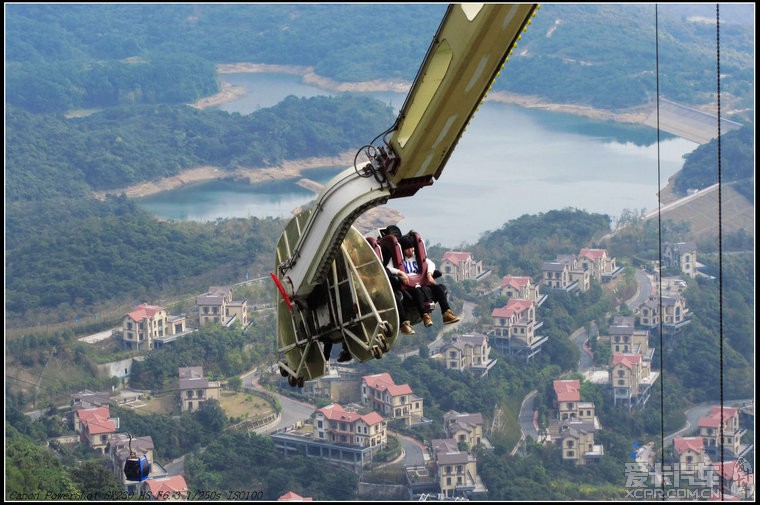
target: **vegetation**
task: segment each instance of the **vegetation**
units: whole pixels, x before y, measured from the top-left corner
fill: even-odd
[[[347,94],[335,97],[287,98],[273,107],[256,111],[246,116],[218,111],[201,111],[185,106],[137,106],[113,108],[81,118],[67,119],[52,115],[33,114],[14,107],[7,112],[6,198],[10,201],[48,200],[52,197],[83,197],[91,190],[117,189],[136,183],[176,175],[183,169],[206,165],[227,169],[276,166],[285,160],[338,154],[365,144],[393,122],[392,108],[374,99]]]
[[[313,66],[317,73],[340,80],[413,79],[444,5],[344,5],[14,4],[7,7],[6,161],[6,327],[17,332],[7,342],[6,364],[14,368],[6,395],[6,499],[85,498],[120,486],[92,453],[42,446],[48,438],[72,432],[52,405],[83,388],[108,390],[114,381],[96,378],[94,365],[117,354],[94,352],[74,339],[83,330],[111,328],[137,302],[185,297],[240,278],[242,272],[267,273],[283,222],[275,219],[233,219],[207,223],[158,222],[122,195],[96,202],[90,193],[177,174],[183,169],[208,164],[228,171],[239,167],[274,166],[287,159],[336,154],[366,143],[392,123],[391,109],[378,102],[355,96],[294,98],[247,116],[194,109],[185,105],[218,90],[215,63],[243,61]],[[409,341],[425,351],[403,363],[394,355],[361,365],[367,374],[386,370],[425,399],[425,414],[434,422],[414,434],[430,439],[440,436],[442,415],[449,410],[483,412],[488,427],[501,411],[503,426],[489,433],[496,450],[478,453],[478,469],[489,489],[488,499],[619,499],[630,443],[681,427],[684,409],[697,402],[754,395],[754,252],[716,257],[700,254],[700,261],[722,276],[723,291],[715,280],[693,281],[685,293],[693,322],[677,335],[653,335],[663,378],[646,409],[635,412],[611,405],[603,388],[583,382],[583,397],[595,401],[604,429],[597,434],[607,454],[594,469],[565,465],[555,449],[526,441],[523,458],[509,455],[520,439],[517,415],[522,398],[534,389],[542,421],[551,409],[552,381],[574,370],[578,354],[568,335],[592,322],[602,327],[616,311],[616,301],[599,284],[580,296],[554,294],[538,312],[549,340],[543,352],[527,365],[504,355],[484,380],[448,370],[427,356],[426,331]],[[544,5],[509,63],[509,80],[496,82],[495,89],[538,95],[548,100],[619,109],[650,103],[653,98],[654,35],[648,6],[570,5]],[[123,430],[153,437],[161,461],[192,452],[184,466],[190,487],[217,493],[220,500],[232,489],[260,490],[267,501],[291,491],[320,500],[355,499],[358,476],[296,455],[283,459],[267,438],[224,431],[230,422],[216,401],[208,401],[197,412],[173,418],[113,408]],[[534,216],[525,215],[484,236],[470,251],[499,274],[540,275],[542,262],[599,243],[609,230],[610,217],[566,208]],[[173,388],[177,367],[202,363],[208,376],[231,377],[257,365],[269,364],[275,324],[271,316],[260,316],[247,332],[211,326],[153,353],[133,367],[133,385],[161,391]],[[704,64],[713,55],[711,27],[664,17],[661,25],[663,96],[695,106],[713,101],[714,75]],[[723,88],[738,108],[754,113],[754,27],[722,26],[722,71],[732,76]],[[688,230],[680,223],[664,223],[661,230],[632,212],[618,223],[627,226],[604,244],[617,259],[641,265],[657,257],[659,240],[679,240]],[[734,182],[748,201],[754,201],[753,124],[722,137],[723,183]],[[718,146],[714,141],[693,152],[675,183],[678,191],[704,187],[717,181],[711,170]],[[476,314],[484,323],[502,299],[479,296]],[[751,236],[738,234],[725,242],[737,251],[755,248]],[[457,298],[475,298],[476,284],[451,287]],[[36,422],[20,411],[30,405],[47,409]],[[63,116],[74,108],[89,108],[88,116]],[[58,325],[89,317],[87,325]]]
[[[189,103],[216,90],[213,64],[232,62],[270,63],[313,67],[316,73],[341,81],[365,81],[377,79],[402,79],[412,82],[445,9],[445,4],[363,5],[256,4],[252,5],[31,5],[11,5],[7,12],[7,102],[35,112],[48,112],[126,104]],[[586,104],[605,109],[618,109],[650,103],[656,93],[655,60],[659,53],[661,95],[687,104],[703,104],[714,100],[715,68],[704,63],[715,58],[715,23],[689,22],[690,12],[680,13],[675,6],[661,7],[657,15],[659,33],[655,33],[655,9],[648,5],[588,5],[548,4],[541,7],[509,61],[509,79],[498,81],[494,89],[541,96],[552,102]],[[753,12],[729,7],[721,8],[721,70],[732,78],[724,80],[723,91],[741,101],[735,109],[753,108],[754,26],[745,23]],[[697,12],[697,16],[714,17],[714,10]],[[93,36],[92,26],[98,26],[98,36]]]
[[[209,497],[227,501],[237,499],[227,494],[236,490],[248,490],[252,492],[261,492],[262,496],[246,499],[273,501],[290,491],[306,497],[312,497],[315,501],[334,500],[350,500],[355,497],[358,480],[357,475],[348,470],[330,465],[314,464],[314,459],[301,455],[290,455],[286,458],[276,451],[270,438],[256,435],[227,432],[218,437],[201,451],[197,451],[184,462],[187,480],[193,483],[193,488],[206,490],[210,493]]]
[[[721,182],[729,182],[750,202],[754,202],[754,186],[755,156],[753,143],[754,135],[754,125],[750,124],[739,129],[721,135],[720,156]],[[716,138],[708,143],[700,146],[687,156],[682,169],[676,176],[673,184],[675,192],[684,197],[689,189],[703,189],[717,183],[719,174],[716,168],[718,160],[718,142]]]
[[[274,328],[255,328],[248,333],[242,333],[239,326],[228,328],[217,325],[206,325],[194,333],[148,354],[144,360],[133,363],[130,379],[131,385],[138,389],[148,389],[156,391],[163,391],[176,386],[178,368],[192,366],[200,363],[204,363],[204,375],[213,379],[227,377],[232,377],[250,369],[252,363],[263,363],[271,352],[272,344],[275,338]]]
[[[549,4],[543,5],[518,45],[519,56],[510,58],[507,80],[496,82],[495,88],[530,95],[539,95],[553,102],[591,105],[597,108],[619,110],[653,102],[658,90],[661,96],[685,104],[713,103],[716,77],[714,67],[705,66],[705,61],[715,62],[715,23],[686,22],[688,15],[674,16],[668,8],[660,8],[655,18],[655,7],[651,5],[591,5]],[[754,109],[754,99],[740,81],[753,82],[752,43],[750,28],[736,25],[725,26],[721,22],[721,70],[739,78],[730,84],[724,80],[721,91],[740,98],[747,107]],[[724,52],[723,37],[729,37],[731,48]],[[701,15],[715,19],[713,10]],[[656,79],[655,70],[659,72],[660,80]],[[744,114],[746,120],[752,115]],[[594,91],[589,93],[589,84]]]
[[[555,449],[527,443],[527,456],[519,458],[508,456],[520,439],[516,421],[521,399],[531,390],[539,391],[535,401],[543,423],[551,412],[553,396],[552,381],[574,369],[578,352],[567,338],[573,330],[593,320],[603,327],[615,310],[599,284],[580,296],[554,294],[539,311],[551,344],[527,365],[511,357],[495,355],[499,361],[484,380],[447,369],[429,358],[411,357],[402,363],[395,354],[360,364],[359,373],[389,372],[397,383],[408,383],[425,401],[425,414],[433,423],[409,433],[428,439],[440,437],[442,415],[449,410],[483,413],[488,428],[500,410],[502,429],[487,432],[497,450],[478,454],[479,470],[489,490],[489,499],[556,499],[562,495],[594,500],[618,497],[626,474],[621,468],[632,440],[657,439],[662,425],[668,433],[683,425],[683,410],[698,402],[714,399],[719,392],[702,379],[719,373],[715,337],[717,333],[717,283],[709,281],[691,282],[686,294],[693,321],[677,338],[684,346],[663,345],[655,334],[653,345],[664,352],[663,384],[664,402],[657,387],[645,410],[629,412],[625,407],[613,406],[604,388],[583,381],[582,398],[594,402],[603,426],[609,427],[598,434],[606,455],[595,470],[563,464]],[[162,416],[137,414],[124,408],[113,412],[131,432],[147,434],[162,442],[156,448],[159,458],[174,458],[192,449],[198,449],[185,468],[192,483],[221,491],[243,485],[257,485],[249,474],[243,475],[231,470],[211,448],[221,451],[234,439],[250,460],[280,461],[269,444],[255,437],[219,433],[229,422],[212,401],[207,409],[172,420]],[[268,362],[265,357],[273,336],[273,325],[264,318],[245,338],[238,330],[212,327],[151,353],[143,364],[135,364],[133,380],[145,387],[171,388],[178,367],[202,362],[211,375],[234,375],[258,362]],[[751,318],[753,266],[750,255],[736,255],[726,265],[724,282],[732,294],[726,307],[733,322],[724,342],[727,397],[736,398],[752,394],[752,364],[744,357],[752,346]],[[279,473],[280,463],[273,463],[273,484],[264,491],[281,495],[289,489],[307,496],[344,497],[356,484],[329,490],[309,479],[301,479],[298,486]],[[586,230],[567,242],[567,253],[580,249],[589,231],[586,223],[603,222],[606,216],[589,216],[583,212],[566,211],[563,230]],[[508,223],[500,230],[483,237],[482,243],[509,243],[518,251],[525,246],[521,227]],[[537,217],[524,216],[518,220],[533,219],[536,229],[547,229],[558,217],[550,213]],[[480,313],[490,313],[490,305],[499,301],[483,298]],[[514,264],[530,264],[516,252]],[[287,461],[287,465],[300,465],[301,455]],[[489,248],[483,248],[487,263],[499,255],[487,256]],[[16,426],[18,416],[9,419]]]

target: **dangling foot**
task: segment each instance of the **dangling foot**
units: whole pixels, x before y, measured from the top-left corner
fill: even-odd
[[[460,321],[460,318],[458,317],[449,309],[442,314],[443,324],[451,324]]]
[[[431,317],[429,313],[424,313],[422,317],[423,322],[425,327],[429,327],[433,325],[433,322]]]
[[[405,321],[401,323],[400,329],[401,333],[406,334],[414,334],[416,333],[414,329],[412,327],[409,321]]]

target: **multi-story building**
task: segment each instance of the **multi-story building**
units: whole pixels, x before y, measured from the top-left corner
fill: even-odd
[[[703,438],[699,436],[693,437],[677,437],[673,438],[674,455],[679,466],[680,475],[698,475],[703,477],[710,460],[705,450]]]
[[[109,437],[119,429],[119,417],[113,418],[110,415],[110,409],[108,405],[95,408],[90,408],[76,409],[74,417],[74,428],[76,433],[78,433],[81,442],[102,454],[105,452]]]
[[[443,256],[440,267],[440,270],[444,279],[458,282],[467,279],[475,279],[483,273],[483,266],[481,261],[475,261],[470,252],[454,251],[446,251]]]
[[[536,335],[536,332],[544,323],[536,321],[536,306],[531,300],[517,299],[511,298],[504,307],[493,309],[492,314],[492,328],[489,333],[491,345],[501,352],[507,352],[511,354],[526,354],[526,360],[538,353],[548,338]]]
[[[220,398],[221,386],[218,381],[210,381],[203,376],[203,368],[200,366],[182,367],[178,369],[179,377],[179,393],[182,412],[191,412],[197,409],[201,403],[207,400]]]
[[[618,275],[623,267],[617,267],[615,258],[609,257],[606,249],[582,248],[578,256],[578,261],[581,268],[582,269],[590,272],[591,277],[595,279],[599,282],[608,282]]]
[[[579,465],[584,465],[590,461],[599,459],[605,453],[602,445],[595,444],[595,433],[601,426],[595,414],[595,406],[593,402],[581,402],[581,388],[580,381],[576,379],[569,380],[554,380],[553,385],[556,397],[555,402],[558,420],[557,437],[562,448],[562,459],[574,462]]]
[[[446,368],[460,371],[469,370],[477,373],[486,374],[489,369],[495,365],[496,361],[489,358],[490,348],[487,335],[475,333],[474,334],[456,335],[452,336],[451,342],[443,346],[440,352],[444,359]]]
[[[482,414],[478,413],[471,414],[467,413],[461,413],[451,410],[444,414],[443,419],[444,430],[447,437],[458,443],[465,443],[469,450],[473,450],[483,442],[483,419]]]
[[[613,353],[611,360],[610,373],[610,382],[613,389],[613,398],[614,404],[621,402],[631,408],[645,405],[650,396],[652,386],[659,376],[659,372],[651,370],[651,360],[644,359],[643,355],[636,353]]]
[[[313,416],[314,432],[314,438],[336,444],[341,444],[360,447],[381,447],[387,444],[387,422],[375,411],[365,414],[361,414],[345,410],[340,404],[332,404],[316,410]]]
[[[681,272],[691,278],[695,277],[697,273],[697,248],[695,242],[681,242],[677,243],[665,243],[663,250],[663,262],[665,266],[677,268]]]
[[[516,276],[508,275],[503,277],[501,281],[500,294],[509,298],[532,300],[536,306],[540,306],[547,296],[540,294],[540,285],[535,285],[529,276]]]
[[[122,321],[121,337],[125,347],[135,350],[148,350],[156,348],[181,336],[188,333],[186,317],[182,315],[168,315],[164,307],[151,305],[144,303],[134,308],[134,310],[126,315]]]
[[[211,286],[208,292],[195,298],[198,310],[199,324],[201,326],[211,323],[217,323],[225,326],[229,326],[238,320],[244,329],[248,324],[248,313],[247,300],[242,300],[236,301],[232,299],[232,289],[228,286]]]
[[[662,324],[667,330],[676,331],[691,322],[688,317],[689,311],[685,299],[676,293],[675,295],[661,297],[662,313],[665,317],[661,317],[660,303],[659,302],[660,297],[653,295],[640,307],[639,325],[649,328],[654,328],[659,326],[662,318]]]
[[[559,436],[561,440],[562,454],[563,460],[573,461],[578,465],[584,465],[590,461],[597,461],[604,455],[603,446],[595,443],[594,435],[595,437],[596,428],[593,421],[572,420],[574,421],[564,421],[560,423],[559,432]]]
[[[389,419],[405,419],[409,425],[423,420],[423,399],[413,393],[408,384],[396,385],[388,372],[363,376],[361,386],[361,402]]]
[[[570,380],[554,380],[553,385],[556,397],[555,401],[558,414],[559,421],[578,419],[578,405],[581,398],[580,381],[576,379]]]
[[[649,330],[636,330],[633,325],[616,325],[612,324],[609,329],[609,336],[611,351],[613,353],[639,354],[650,360],[654,350],[649,348]]]
[[[166,330],[167,313],[164,307],[143,304],[136,307],[133,311],[126,315],[122,322],[122,338],[124,345],[133,349],[153,349],[153,340],[160,336],[163,336]]]
[[[139,494],[142,483],[128,480],[124,472],[125,462],[131,457],[141,458],[145,455],[151,466],[150,472],[148,478],[164,477],[166,474],[165,470],[156,463],[153,456],[154,444],[151,436],[135,437],[130,438],[130,435],[125,433],[117,433],[111,435],[108,440],[107,455],[110,461],[114,473],[119,479],[127,492]]]
[[[740,455],[741,451],[741,439],[746,430],[740,428],[739,409],[734,407],[723,407],[722,412],[720,406],[712,406],[707,416],[703,417],[699,420],[699,435],[703,438],[706,451],[711,454],[721,454],[721,445],[723,445],[724,451],[735,457]],[[721,423],[723,433],[722,433],[724,444],[721,443]]]
[[[441,494],[446,497],[467,497],[478,487],[479,481],[475,456],[467,452],[459,451],[457,443],[454,439],[432,439],[431,444],[433,455],[438,471],[438,479]]]
[[[570,255],[560,255],[553,261],[544,262],[542,266],[542,284],[551,289],[560,290],[571,292],[577,290],[581,292],[586,292],[590,287],[591,272],[580,267],[577,257]]]

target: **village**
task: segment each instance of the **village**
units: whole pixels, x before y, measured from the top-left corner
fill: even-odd
[[[238,424],[237,429],[270,435],[281,454],[299,453],[360,472],[385,460],[377,456],[388,449],[392,422],[411,427],[432,422],[425,415],[425,399],[416,394],[408,384],[397,384],[389,373],[358,375],[352,365],[329,361],[324,377],[306,383],[302,391],[309,398],[332,402],[296,422],[282,426],[283,414],[270,407],[273,397],[246,374],[243,381],[221,381],[205,378],[202,363],[177,369],[178,391],[168,403],[173,411],[192,412],[209,400],[222,400],[241,384],[249,399],[254,394],[259,410]],[[436,342],[430,357],[450,369],[485,379],[497,360],[490,351],[517,358],[518,362],[529,363],[551,336],[542,335],[538,310],[553,292],[579,293],[588,290],[592,282],[610,283],[623,271],[604,249],[585,248],[544,263],[542,278],[536,281],[528,276],[506,275],[484,295],[506,296],[507,303],[491,312],[492,325],[481,332],[449,332]],[[615,316],[606,334],[598,334],[598,340],[609,347],[611,359],[606,367],[581,369],[587,380],[607,386],[615,404],[633,411],[645,407],[660,376],[653,366],[655,348],[650,345],[650,331],[660,326],[673,336],[691,321],[689,311],[682,294],[689,280],[699,275],[696,246],[690,242],[665,245],[664,265],[677,268],[682,276],[662,278],[662,298],[650,283],[644,286],[648,292],[638,294],[634,316]],[[118,378],[122,385],[117,395],[85,391],[71,397],[71,417],[78,441],[106,457],[129,494],[188,499],[190,489],[182,474],[169,470],[153,459],[154,440],[149,436],[119,432],[119,419],[110,416],[109,404],[145,406],[149,392],[133,391],[128,387],[132,358],[103,366],[101,372]],[[413,460],[402,451],[391,456],[404,463],[409,498],[477,498],[487,491],[477,472],[476,447],[491,448],[482,412],[451,412],[444,414],[442,437],[421,443],[422,459]],[[743,426],[753,421],[753,406],[723,407],[714,404],[689,435],[672,437],[670,476],[695,479],[711,490],[722,481],[726,494],[749,496],[755,486],[739,463],[752,446],[742,442]],[[604,446],[595,442],[595,434],[604,429],[595,413],[595,404],[581,398],[581,380],[554,379],[554,419],[540,430],[535,418],[523,432],[540,443],[560,445],[563,460],[578,465],[592,465],[604,455]],[[193,332],[187,315],[168,315],[166,308],[145,303],[124,316],[121,327],[104,336],[118,340],[124,348],[150,352]],[[250,309],[247,300],[234,300],[231,286],[213,286],[195,299],[197,325],[249,326]],[[446,251],[439,267],[446,282],[483,281],[492,273],[467,251]],[[668,472],[656,467],[653,451],[640,449],[632,459],[639,478],[668,479]],[[123,469],[129,455],[148,458],[154,464],[143,482],[128,481]],[[290,492],[283,500],[307,499]],[[714,462],[720,454],[728,455],[722,464]],[[276,366],[271,366],[268,372],[276,375]],[[591,354],[584,340],[583,352]]]

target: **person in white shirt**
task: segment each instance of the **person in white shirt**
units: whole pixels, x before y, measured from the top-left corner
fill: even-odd
[[[402,236],[399,241],[404,257],[400,269],[389,265],[388,269],[391,273],[399,276],[406,289],[411,295],[426,327],[432,326],[433,322],[429,312],[425,305],[425,300],[429,298],[438,303],[441,309],[443,324],[450,324],[457,322],[461,319],[456,316],[450,308],[447,298],[445,286],[437,283],[433,275],[435,268],[434,262],[425,257],[426,269],[421,269],[417,262],[414,245],[415,240],[410,233]]]

